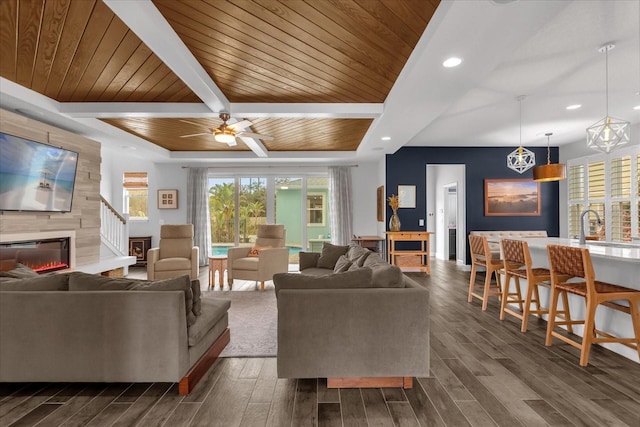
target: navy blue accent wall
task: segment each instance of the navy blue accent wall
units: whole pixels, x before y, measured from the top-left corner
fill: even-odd
[[[532,169],[520,174],[507,168],[505,157],[517,147],[404,147],[395,153],[386,156],[386,197],[397,193],[397,185],[416,185],[416,209],[400,209],[399,214],[403,230],[423,230],[427,228],[417,226],[419,218],[426,218],[426,164],[465,164],[466,227],[468,232],[474,230],[546,230],[549,236],[555,237],[559,236],[559,182],[541,183],[541,216],[484,216],[484,179],[506,179],[532,178]],[[547,147],[526,147],[535,153],[537,165],[546,164]],[[558,147],[552,147],[550,153],[551,163],[558,163]],[[387,202],[387,219],[392,214]],[[467,250],[467,264],[471,263]]]

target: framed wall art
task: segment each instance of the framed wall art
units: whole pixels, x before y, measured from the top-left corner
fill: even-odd
[[[399,208],[416,208],[416,185],[398,185]]]
[[[541,212],[540,183],[534,181],[530,179],[484,179],[484,210],[485,216],[539,216]]]
[[[158,190],[158,209],[178,209],[178,190]]]
[[[384,186],[379,186],[377,189],[377,221],[382,222],[384,222],[385,208]]]

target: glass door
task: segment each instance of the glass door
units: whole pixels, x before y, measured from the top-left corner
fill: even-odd
[[[236,230],[235,225],[235,203],[236,197],[235,182],[234,178],[209,178],[209,205],[211,229],[211,250],[210,255],[226,255],[228,247],[233,247],[235,243]]]
[[[274,177],[275,211],[275,223],[284,224],[286,231],[286,243],[289,248],[289,264],[297,264],[299,260],[299,253],[303,248],[304,237],[303,232],[302,219],[304,214],[303,207],[304,179],[301,177]]]

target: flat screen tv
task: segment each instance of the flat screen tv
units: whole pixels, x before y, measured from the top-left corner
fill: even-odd
[[[76,152],[71,151],[0,132],[0,211],[27,211],[70,212],[71,210],[78,156]]]

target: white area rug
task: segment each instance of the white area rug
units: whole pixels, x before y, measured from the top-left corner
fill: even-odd
[[[224,357],[275,357],[277,349],[277,310],[275,292],[273,288],[263,291],[210,291],[204,293],[203,298],[224,298],[232,300],[229,312],[229,326],[231,334],[231,341],[219,356]]]

